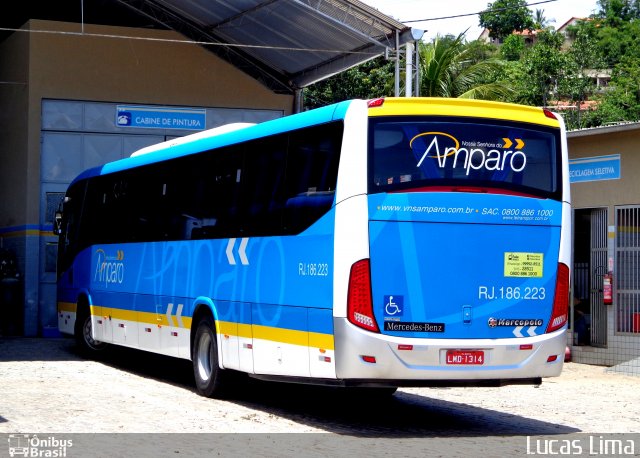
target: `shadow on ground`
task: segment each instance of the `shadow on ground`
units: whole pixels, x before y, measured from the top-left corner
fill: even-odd
[[[331,433],[356,437],[397,438],[510,436],[554,435],[580,432],[576,428],[480,407],[438,399],[438,395],[447,388],[425,388],[426,396],[411,394],[400,390],[393,396],[362,396],[337,388],[266,382],[246,378],[227,401],[264,412]],[[111,347],[96,358],[98,362],[135,375],[160,381],[191,392],[195,392],[191,362],[126,348]],[[72,339],[17,339],[0,339],[0,361],[33,360],[81,360]],[[220,400],[203,398],[202,403],[216,403]]]

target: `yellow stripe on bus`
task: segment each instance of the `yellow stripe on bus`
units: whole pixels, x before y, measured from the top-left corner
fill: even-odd
[[[253,338],[303,346],[330,350],[334,350],[334,339],[332,334],[325,334],[258,325],[253,325],[231,322],[220,321],[218,323],[219,333],[245,338]]]
[[[266,326],[245,324],[226,321],[217,321],[218,333],[244,338],[253,338],[328,350],[334,350],[334,338],[332,334],[327,334],[286,329]],[[111,319],[141,323],[164,326],[191,328],[192,317],[181,317],[179,321],[175,316],[171,316],[172,322],[168,321],[166,314],[162,315],[152,312],[143,312],[97,306],[91,306],[91,313],[96,316],[107,317]],[[59,302],[57,307],[61,311],[71,311],[75,312],[76,304]],[[182,326],[178,326],[180,321],[182,322]]]
[[[57,309],[59,313],[62,312],[70,312],[75,313],[77,309],[77,305],[76,303],[64,302],[58,302],[57,305]]]
[[[303,346],[309,346],[309,339],[308,332],[288,329],[270,327],[258,325],[253,325],[252,327],[254,339],[259,339],[285,343]]]
[[[237,326],[237,336],[243,338],[251,338],[253,337],[252,326],[249,324],[238,323]]]
[[[231,335],[235,336],[238,335],[238,323],[225,321],[218,321],[217,323],[218,333],[226,335]]]
[[[174,315],[171,316],[171,322],[168,321],[166,314],[159,314],[155,312],[146,312],[96,306],[92,306],[91,309],[93,315],[105,317],[112,319],[164,326],[167,326],[183,328],[191,328],[192,318],[183,316],[179,319]]]
[[[331,334],[325,334],[319,333],[309,332],[309,347],[318,348],[326,350],[334,350],[334,336]]]
[[[427,115],[465,117],[499,119],[523,122],[554,127],[560,127],[559,121],[545,116],[541,108],[507,103],[453,98],[417,98],[386,98],[381,106],[369,108],[368,113],[370,117],[384,116]]]

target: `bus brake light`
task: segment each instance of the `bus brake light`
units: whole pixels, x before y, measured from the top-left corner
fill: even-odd
[[[549,333],[561,328],[567,323],[568,317],[569,291],[569,269],[567,265],[559,262],[558,268],[552,315],[548,326],[546,332]]]
[[[381,106],[384,104],[384,98],[376,98],[378,99],[373,99],[368,101],[367,106],[368,104],[368,108],[380,107]]]
[[[347,303],[347,319],[353,324],[363,329],[375,332],[380,332],[373,313],[373,306],[371,289],[370,270],[369,259],[364,259],[352,264],[349,280]]]

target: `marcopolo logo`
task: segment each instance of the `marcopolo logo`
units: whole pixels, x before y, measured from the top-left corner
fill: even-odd
[[[478,170],[523,172],[527,163],[526,154],[522,150],[525,145],[524,141],[518,138],[512,139],[505,137],[496,142],[480,141],[460,141],[454,136],[444,132],[424,132],[413,137],[410,142],[410,146],[419,158],[417,167],[421,166],[425,159],[429,158],[437,160],[438,168],[461,168],[465,170],[466,175]]]
[[[123,284],[125,272],[124,255],[124,250],[117,250],[116,255],[112,256],[107,255],[103,249],[98,249],[95,254],[96,262],[95,266],[94,281],[104,285],[105,289],[110,284]]]

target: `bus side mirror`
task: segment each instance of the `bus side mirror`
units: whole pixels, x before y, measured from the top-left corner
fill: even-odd
[[[54,234],[58,236],[62,234],[62,213],[61,211],[57,211],[55,212],[53,230]]]

